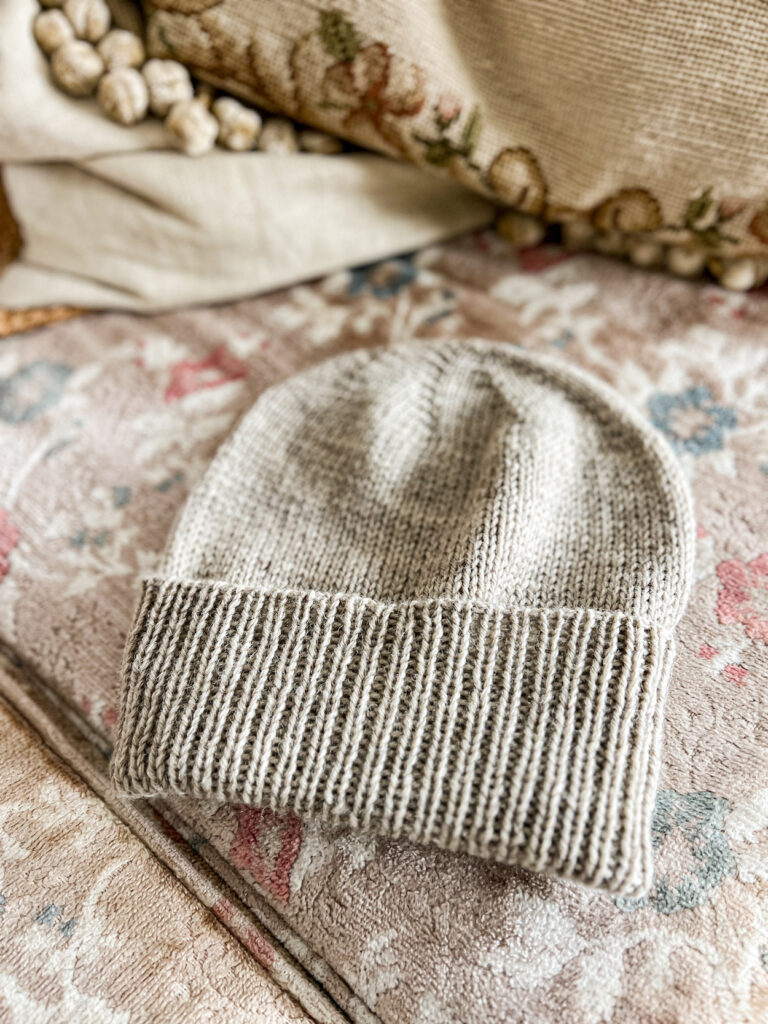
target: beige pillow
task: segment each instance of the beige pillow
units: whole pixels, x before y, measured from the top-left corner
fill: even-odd
[[[672,4],[635,0],[491,0],[482,4],[452,0],[340,0],[327,6],[300,0],[157,0],[149,12],[149,50],[155,55],[173,56],[189,64],[199,76],[252,101],[372,148],[445,172],[470,187],[547,221],[581,224],[574,238],[598,232],[606,249],[621,248],[616,232],[690,250],[689,264],[768,257],[768,184],[764,166],[768,147],[768,21],[762,0],[695,0]]]

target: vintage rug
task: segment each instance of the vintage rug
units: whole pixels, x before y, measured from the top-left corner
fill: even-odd
[[[0,341],[0,639],[17,670],[0,678],[0,692],[91,787],[78,790],[79,814],[118,830],[121,819],[240,942],[268,978],[315,1020],[395,1024],[550,1024],[654,1024],[677,1022],[756,1024],[768,1017],[768,351],[768,294],[730,295],[711,285],[681,282],[605,260],[545,247],[515,254],[489,232],[239,304],[147,317],[93,314]],[[654,819],[658,874],[648,899],[618,900],[571,884],[409,844],[350,835],[260,810],[175,800],[130,806],[112,795],[102,773],[117,715],[120,658],[141,574],[152,571],[179,505],[237,419],[265,386],[344,349],[410,340],[478,335],[554,355],[595,374],[617,388],[669,441],[694,489],[699,541],[695,591],[682,625],[666,720],[664,776]],[[135,922],[122,899],[131,885],[116,888],[112,938],[100,947],[98,928],[55,934],[64,952],[80,941],[82,960],[127,957]],[[28,941],[41,943],[69,921],[88,915],[99,864],[65,892],[50,885],[28,902],[27,921],[51,903],[62,911]],[[128,996],[96,973],[89,994],[102,1000],[103,1020],[122,1019]],[[181,898],[171,876],[155,897],[161,918],[200,914]],[[27,862],[42,879],[61,871],[56,847],[37,841]],[[19,999],[34,999],[38,982],[0,951],[0,969],[11,976]],[[14,880],[13,841],[0,841],[0,872]],[[155,945],[144,943],[129,954],[150,973]],[[98,860],[104,825],[87,832]],[[145,1008],[132,1019],[151,1019],[149,981]]]
[[[160,863],[133,832],[50,750],[51,726],[43,739],[4,702],[0,703],[0,1021],[99,1024],[151,1020],[206,1020],[248,1024],[258,1021],[309,1024],[309,1018],[193,894]]]

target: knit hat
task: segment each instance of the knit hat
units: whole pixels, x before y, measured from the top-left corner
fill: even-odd
[[[651,819],[658,778],[663,705],[673,650],[673,633],[688,594],[694,539],[687,489],[672,456],[645,423],[603,384],[504,344],[477,341],[409,344],[342,356],[266,391],[218,454],[178,520],[160,575],[146,581],[126,654],[124,694],[111,774],[118,785],[133,797],[169,792],[263,806],[571,877],[616,893],[638,894],[652,882]]]

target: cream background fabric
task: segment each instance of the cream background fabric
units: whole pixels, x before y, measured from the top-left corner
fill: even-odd
[[[435,182],[415,168],[365,153],[333,156],[214,153],[197,160],[167,151],[104,156],[76,164],[27,164],[5,167],[4,176],[11,204],[21,224],[25,244],[21,258],[0,277],[0,305],[14,307],[58,302],[89,307],[153,310],[241,297],[425,245],[447,236],[487,224],[493,217],[492,205],[451,183]]]
[[[111,123],[92,101],[74,100],[60,93],[49,80],[47,66],[31,35],[32,18],[38,7],[34,0],[16,0],[0,8],[0,156],[5,186],[25,243],[20,259],[0,277],[0,305],[13,309],[58,303],[95,308],[118,308],[146,311],[241,297],[405,251],[490,223],[495,211],[489,202],[450,182],[436,182],[419,170],[375,155],[351,153],[333,157],[217,152],[197,160],[169,151],[161,123],[151,120],[130,129]]]

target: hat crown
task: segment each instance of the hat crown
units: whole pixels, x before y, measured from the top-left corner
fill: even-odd
[[[259,399],[188,504],[169,553],[167,573],[184,578],[221,580],[238,586],[354,594],[384,603],[425,600],[467,600],[495,607],[594,608],[660,620],[677,618],[691,542],[685,491],[672,460],[645,425],[585,379],[504,345],[479,342],[412,344],[342,357],[269,390]]]

